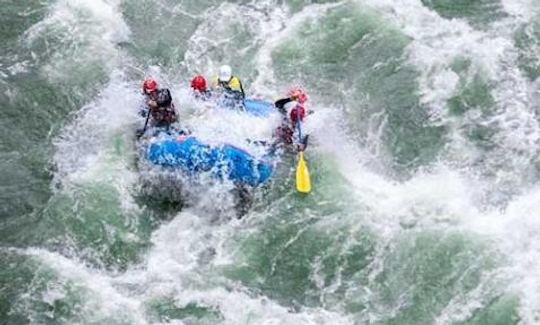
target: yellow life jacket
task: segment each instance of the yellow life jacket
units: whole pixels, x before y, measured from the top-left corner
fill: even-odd
[[[244,94],[244,92],[241,81],[237,77],[233,76],[231,78],[228,82],[221,82],[217,76],[212,79],[211,83],[211,87],[215,89],[222,88],[226,90],[232,91],[236,91],[241,93]]]

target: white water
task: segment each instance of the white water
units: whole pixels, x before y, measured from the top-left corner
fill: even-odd
[[[44,42],[45,50],[50,56],[50,60],[42,65],[42,72],[48,78],[59,83],[66,82],[70,75],[79,69],[91,65],[111,70],[117,67],[125,57],[122,56],[116,45],[121,42],[129,40],[131,32],[122,17],[120,10],[121,1],[115,0],[58,0],[51,5],[48,15],[45,19],[30,28],[24,35],[24,40],[34,57],[41,54],[42,49],[34,49],[34,45],[37,41]]]
[[[339,172],[346,177],[351,189],[351,200],[358,200],[369,207],[369,224],[382,240],[380,245],[384,246],[402,232],[404,225],[420,228],[440,227],[471,232],[490,241],[508,260],[508,265],[495,275],[510,283],[508,291],[517,293],[521,297],[520,314],[522,324],[535,324],[540,318],[540,248],[540,222],[535,213],[540,207],[540,188],[527,182],[527,167],[536,155],[540,132],[531,98],[539,95],[517,68],[511,34],[517,26],[504,22],[488,31],[476,31],[463,20],[445,20],[416,0],[397,1],[358,1],[373,7],[412,39],[408,52],[410,62],[420,71],[421,99],[432,113],[434,124],[448,124],[456,129],[449,151],[458,157],[437,163],[431,170],[420,172],[407,182],[398,183],[365,166],[372,151],[340,139],[346,139],[336,109],[312,106],[316,111],[307,126],[316,140],[310,149],[326,159],[338,161]],[[179,213],[172,221],[165,223],[152,235],[152,247],[142,263],[121,274],[114,274],[85,266],[82,262],[40,249],[29,249],[24,252],[35,257],[61,277],[75,282],[90,292],[84,306],[90,311],[100,310],[96,317],[125,318],[136,324],[148,324],[142,305],[155,298],[171,295],[179,307],[193,302],[218,308],[227,324],[341,324],[354,323],[347,316],[320,308],[293,313],[264,296],[254,296],[245,289],[213,272],[211,268],[232,263],[231,256],[235,249],[230,241],[235,232],[249,226],[240,221],[221,224],[210,223],[199,211],[193,209]],[[52,7],[50,16],[30,30],[27,37],[31,40],[51,26],[55,28],[65,27],[73,34],[91,35],[83,51],[112,54],[115,59],[102,61],[106,68],[112,70],[110,80],[97,100],[82,109],[56,142],[56,181],[64,186],[74,183],[101,182],[114,184],[125,206],[137,210],[131,196],[137,179],[127,155],[115,151],[114,138],[123,139],[122,150],[130,151],[128,142],[139,103],[138,84],[121,73],[123,61],[130,61],[113,44],[130,36],[119,12],[118,2],[59,1]],[[461,140],[457,124],[446,116],[445,103],[455,93],[460,77],[449,68],[453,60],[462,56],[472,59],[474,67],[488,79],[497,81],[493,93],[498,107],[498,114],[484,123],[497,125],[500,148],[489,158],[488,165],[508,154],[506,173],[489,182],[473,177],[471,150]],[[269,69],[272,49],[303,23],[304,19],[321,15],[334,5],[312,5],[291,17],[280,7],[271,10],[271,20],[257,10],[224,3],[218,13],[208,13],[208,22],[241,14],[253,27],[253,33],[259,36],[254,42],[261,47],[255,60],[261,73],[250,91],[263,94],[275,93],[273,87],[281,84]],[[186,89],[172,86],[176,101],[188,116],[185,121],[206,140],[220,138],[244,147],[246,137],[268,138],[272,128],[255,118],[247,118],[231,112],[211,112],[194,108]],[[204,40],[213,24],[202,24],[190,41],[185,63],[191,69],[209,74],[220,63],[198,58],[204,51]],[[507,181],[523,189],[502,211],[482,204],[481,198],[485,190]],[[481,304],[481,290],[471,294],[468,304],[457,301],[439,317],[438,323],[464,319]],[[77,30],[82,21],[74,14],[85,10],[91,13],[96,25],[86,30]],[[523,5],[515,6],[506,1],[505,9],[525,20],[532,18]],[[44,71],[55,71],[59,78],[65,76],[63,55],[60,60],[51,63]],[[210,249],[216,250],[212,261],[201,265],[201,257]],[[50,299],[57,293],[53,287],[43,299]],[[252,214],[248,218],[264,218],[264,215]],[[453,159],[464,162],[454,168]],[[208,40],[213,47],[221,44]],[[486,278],[486,287],[493,279]],[[112,34],[103,30],[120,31]]]

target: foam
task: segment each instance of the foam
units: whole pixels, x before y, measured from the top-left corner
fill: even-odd
[[[39,41],[45,43],[49,61],[42,68],[45,75],[55,81],[63,81],[69,76],[73,68],[96,60],[108,70],[116,68],[121,61],[122,55],[116,46],[119,43],[128,41],[131,33],[122,16],[120,9],[121,0],[59,0],[50,6],[47,17],[30,28],[24,33],[23,39],[34,55],[40,55],[44,53],[35,52],[42,49],[34,49],[33,45]]]
[[[518,292],[522,298],[520,314],[524,323],[534,323],[538,318],[540,302],[539,261],[540,244],[537,240],[540,224],[535,216],[540,190],[534,187],[513,198],[503,212],[483,205],[479,199],[488,186],[485,179],[475,179],[465,170],[453,167],[452,162],[441,160],[402,183],[388,179],[370,164],[381,150],[381,128],[371,131],[366,147],[358,148],[342,129],[342,118],[335,107],[319,107],[314,103],[315,114],[308,119],[305,126],[314,138],[309,150],[335,161],[351,190],[348,199],[367,205],[367,221],[380,239],[378,246],[384,247],[406,228],[460,230],[478,234],[480,241],[490,237],[509,262],[496,274],[510,283],[509,291]],[[348,316],[321,308],[304,308],[294,313],[273,301],[225,278],[217,268],[234,262],[235,244],[233,239],[237,231],[252,231],[256,225],[234,221],[214,224],[201,206],[179,212],[172,221],[163,224],[152,236],[152,247],[141,264],[132,266],[126,273],[115,274],[87,267],[79,261],[40,249],[30,249],[25,252],[39,259],[61,276],[79,283],[95,295],[95,304],[111,317],[120,311],[131,314],[134,324],[150,322],[142,311],[145,304],[153,299],[172,297],[179,307],[192,302],[216,308],[224,317],[224,324],[287,324],[354,323]],[[516,67],[515,49],[510,38],[512,26],[502,24],[489,31],[478,31],[464,21],[444,19],[415,0],[380,1],[359,2],[372,6],[394,21],[401,30],[413,40],[407,49],[410,63],[420,71],[421,101],[431,111],[434,124],[453,123],[446,119],[447,100],[455,94],[459,76],[449,68],[455,58],[464,56],[471,59],[475,68],[489,79],[499,82],[493,91],[499,110],[491,122],[500,124],[501,153],[526,152],[517,160],[508,163],[519,169],[509,176],[515,178],[537,153],[538,127],[528,96],[529,85]],[[123,73],[116,71],[96,101],[85,106],[55,142],[56,183],[66,186],[93,181],[112,183],[121,195],[121,202],[131,202],[130,189],[135,181],[135,174],[129,171],[127,158],[121,154],[119,158],[112,148],[111,139],[131,135],[139,102],[138,83],[128,81]],[[278,81],[271,69],[271,52],[307,19],[317,17],[338,4],[310,5],[290,18],[282,7],[269,10],[272,19],[266,19],[267,3],[263,3],[260,10],[227,4],[217,7],[221,13],[206,12],[203,17],[235,17],[239,13],[258,23],[253,26],[260,48],[255,60],[261,72],[252,86],[254,92],[269,94],[276,90]],[[173,85],[171,90],[180,109],[183,123],[192,127],[206,142],[218,138],[240,146],[249,146],[245,138],[269,138],[272,125],[255,117],[247,117],[231,111],[212,111],[192,101],[188,89]],[[122,33],[106,35],[105,41],[112,45],[129,33],[121,21],[117,2],[79,0],[75,2],[59,1],[57,12],[28,32],[29,40],[43,32],[46,24],[61,24],[59,20],[72,19],[74,5],[89,10],[107,26],[116,26]],[[212,72],[219,63],[199,58],[206,48],[198,42],[218,46],[222,43],[207,39],[206,33],[215,21],[211,20],[192,36],[185,59],[190,69]],[[437,323],[464,319],[483,304],[482,297],[487,282],[469,294],[470,302],[453,301],[438,318]],[[205,204],[227,204],[219,194],[229,187],[212,187]],[[455,149],[476,157],[479,153],[468,147],[458,135],[453,135]],[[157,67],[151,67],[146,74],[156,76],[164,86],[171,84],[166,74]],[[43,296],[46,302],[62,293],[52,291]],[[267,216],[252,214],[246,220]],[[461,309],[463,314],[451,316]]]

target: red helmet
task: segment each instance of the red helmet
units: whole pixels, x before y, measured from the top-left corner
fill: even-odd
[[[297,101],[302,104],[307,101],[307,96],[305,92],[302,88],[298,87],[292,87],[289,91],[289,96],[296,100]]]
[[[148,92],[152,92],[157,90],[158,86],[158,85],[155,79],[149,78],[150,79],[146,79],[143,84],[143,92],[147,93]]]
[[[205,78],[201,75],[196,75],[191,81],[191,87],[195,90],[202,91],[206,90],[206,82]]]

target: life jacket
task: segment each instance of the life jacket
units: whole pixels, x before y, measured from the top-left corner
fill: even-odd
[[[230,81],[223,81],[219,80],[219,77],[214,77],[212,81],[211,86],[216,89],[221,88],[227,91],[232,92],[237,92],[241,93],[244,98],[245,94],[245,93],[241,82],[239,78],[233,76],[228,80]]]
[[[297,125],[296,124],[298,120],[298,117],[300,117],[300,121],[303,121],[305,116],[305,109],[302,104],[298,104],[291,110],[290,115],[290,119],[293,125]]]
[[[151,109],[151,114],[153,121],[159,124],[161,123],[170,124],[177,121],[177,117],[174,104],[172,102],[172,97],[169,89],[164,88],[158,90],[157,93],[149,96],[151,100],[153,100],[157,103],[157,107]]]

